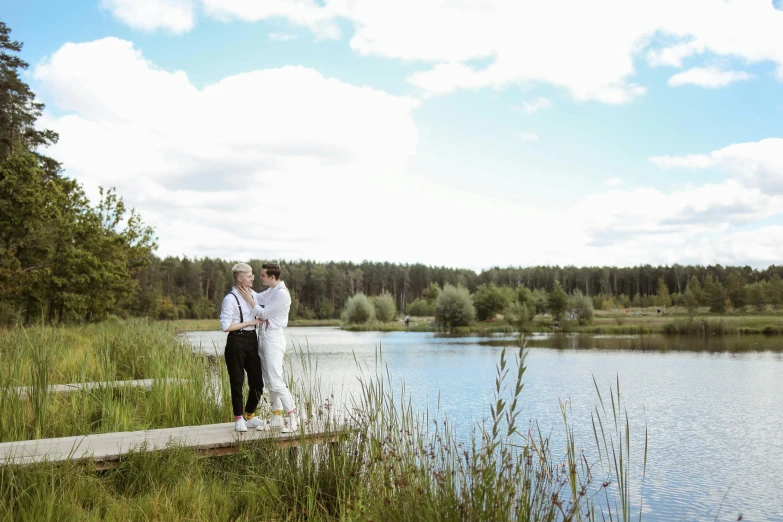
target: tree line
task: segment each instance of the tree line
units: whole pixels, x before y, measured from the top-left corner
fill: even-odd
[[[60,164],[41,152],[42,148],[57,142],[58,136],[54,131],[37,129],[36,124],[44,108],[19,74],[29,65],[18,57],[22,44],[11,39],[10,29],[0,21],[0,322],[23,321],[98,320],[113,312],[132,311],[139,296],[138,273],[149,264],[155,245],[153,230],[144,224],[135,210],[127,209],[121,197],[112,190],[101,190],[98,204],[91,205],[79,183],[64,176]]]
[[[782,266],[772,266],[760,270],[749,267],[676,265],[669,266],[603,267],[548,266],[493,268],[479,272],[462,268],[365,261],[360,263],[270,259],[282,264],[282,278],[294,296],[293,317],[322,319],[339,318],[349,299],[358,294],[371,297],[388,295],[398,312],[416,315],[433,315],[438,292],[447,286],[464,287],[473,297],[479,320],[490,315],[484,309],[500,311],[514,299],[520,288],[528,289],[539,313],[546,312],[548,296],[557,288],[569,296],[578,293],[591,299],[595,309],[684,305],[689,287],[696,296],[697,306],[709,306],[718,313],[733,308],[770,305],[776,307],[783,301]],[[214,317],[223,298],[232,286],[231,268],[236,261],[214,258],[158,257],[151,254],[149,264],[138,272],[139,291],[135,306],[125,313],[162,318],[201,318]],[[258,274],[266,259],[246,260]]]

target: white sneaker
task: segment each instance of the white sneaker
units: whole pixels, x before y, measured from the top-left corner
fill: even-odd
[[[272,415],[270,422],[270,428],[276,429],[280,429],[284,428],[284,423],[281,415]]]
[[[289,413],[289,417],[288,424],[282,431],[285,433],[291,433],[299,431],[299,423],[298,418],[296,413]]]
[[[235,427],[235,431],[238,432],[247,432],[247,426],[246,422],[244,418],[241,418],[236,421]]]
[[[266,427],[266,422],[261,420],[258,416],[254,416],[251,420],[246,420],[246,424],[247,428],[265,429]]]

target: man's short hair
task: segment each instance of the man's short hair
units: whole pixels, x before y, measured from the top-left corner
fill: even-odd
[[[280,280],[281,268],[279,264],[274,262],[267,262],[262,265],[262,269],[265,269],[268,276],[272,277],[276,280]]]
[[[245,263],[236,263],[232,268],[232,272],[235,282],[238,275],[246,273],[252,273],[252,267]]]

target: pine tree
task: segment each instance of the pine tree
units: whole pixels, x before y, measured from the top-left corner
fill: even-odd
[[[671,299],[669,293],[668,287],[662,278],[658,278],[657,287],[657,298],[659,306],[671,306]]]
[[[16,55],[22,48],[22,43],[10,39],[11,30],[4,22],[0,22],[0,163],[20,146],[35,152],[40,147],[56,143],[58,136],[53,130],[37,130],[35,125],[45,106],[35,100],[35,96],[27,84],[20,79],[20,71],[27,69],[28,64]],[[34,152],[45,168],[48,174],[53,175],[58,171],[59,165],[52,159]]]
[[[565,313],[568,302],[568,296],[563,289],[559,281],[555,281],[553,290],[548,297],[548,309],[550,314],[557,320],[562,319],[564,313]]]

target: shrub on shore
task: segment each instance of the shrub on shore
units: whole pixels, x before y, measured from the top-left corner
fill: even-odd
[[[445,285],[444,289],[438,297],[436,304],[435,317],[437,322],[447,330],[462,326],[469,326],[475,317],[475,309],[469,292],[465,287],[459,286]]]
[[[380,322],[388,322],[394,319],[397,311],[394,300],[390,294],[386,293],[380,296],[379,296],[374,299],[374,310],[376,319]]]
[[[431,316],[435,316],[435,310],[436,306],[435,302],[429,302],[420,298],[416,298],[407,308],[408,314],[412,316],[422,317]]]
[[[374,307],[370,302],[366,295],[362,293],[358,293],[350,298],[346,303],[342,318],[347,322],[361,324],[366,323],[374,319],[375,315],[375,311]]]
[[[577,290],[569,299],[567,307],[575,312],[578,323],[583,326],[592,323],[594,316],[594,309],[592,300]]]

